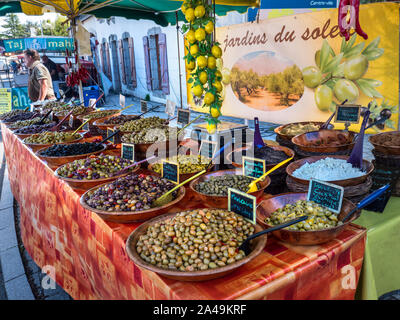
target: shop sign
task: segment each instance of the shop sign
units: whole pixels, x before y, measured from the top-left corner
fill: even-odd
[[[27,107],[26,106],[30,105],[31,101],[29,98],[28,93],[28,88],[26,87],[18,87],[16,88],[12,88],[12,108],[15,109],[24,109]]]

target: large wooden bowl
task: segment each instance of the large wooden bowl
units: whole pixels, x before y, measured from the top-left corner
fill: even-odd
[[[83,113],[84,114],[75,115],[69,115],[66,120],[66,122],[68,122],[70,117],[73,116],[73,117],[75,116],[77,117],[82,115],[83,116],[93,112],[96,111],[94,108],[87,107],[87,112]],[[63,119],[68,113],[68,111],[64,112],[59,112],[55,114],[56,117],[60,119]]]
[[[291,125],[300,124],[304,125],[309,124],[313,124],[321,126],[325,123],[324,122],[310,121],[307,121],[303,122],[298,122],[282,125],[274,129],[274,131],[281,139],[285,140],[290,143],[292,138],[296,135],[283,134],[282,131],[286,128]],[[329,125],[329,128],[333,128],[333,125]]]
[[[108,183],[104,183],[106,184],[99,185],[87,191],[81,196],[80,200],[80,204],[86,209],[94,212],[98,214],[103,220],[119,223],[129,223],[145,221],[152,218],[159,216],[167,212],[184,198],[185,194],[185,187],[179,187],[177,197],[169,203],[163,206],[140,211],[116,211],[112,212],[101,210],[96,209],[88,206],[85,200],[89,192],[94,191]]]
[[[37,150],[44,149],[56,144],[71,144],[80,142],[84,137],[83,133],[76,133],[80,135],[81,136],[77,139],[66,142],[59,143],[43,144],[35,144],[27,143],[24,141],[22,141],[23,144],[32,149],[33,152],[36,152]]]
[[[385,132],[368,137],[370,142],[378,152],[388,155],[400,155],[400,144],[395,146],[386,146],[381,144],[376,140],[379,138],[383,136],[393,134],[400,135],[400,131],[394,131],[390,132]]]
[[[346,227],[350,223],[360,215],[361,211],[359,209],[348,221],[339,226],[333,227],[328,229],[307,231],[301,231],[282,229],[272,232],[274,236],[282,241],[297,245],[318,245],[335,239]],[[257,208],[257,222],[266,228],[273,227],[265,223],[265,219],[278,209],[281,208],[287,204],[293,204],[299,200],[307,200],[307,193],[284,193],[262,201]],[[356,206],[352,202],[346,199],[343,199],[342,208],[340,213],[337,219],[341,220]]]
[[[308,185],[310,180],[301,179],[293,175],[293,172],[302,166],[306,163],[313,163],[319,160],[327,158],[333,158],[347,160],[350,156],[342,156],[334,155],[332,156],[315,156],[302,159],[296,161],[289,164],[286,168],[286,173],[293,179],[301,184]],[[366,181],[369,175],[374,171],[374,165],[369,161],[363,160],[362,170],[366,171],[364,175],[359,177],[341,180],[329,181],[326,181],[343,187],[352,186],[358,185]]]
[[[148,227],[165,220],[170,219],[177,215],[179,213],[174,213],[170,214],[166,214],[150,220],[142,224],[130,234],[126,242],[126,250],[131,260],[138,266],[156,273],[167,278],[182,281],[205,281],[220,278],[238,269],[242,266],[256,258],[263,250],[267,242],[267,234],[254,239],[251,244],[252,252],[242,259],[226,266],[202,271],[187,272],[164,269],[158,267],[144,261],[136,251],[136,245],[141,235],[145,234]],[[255,232],[259,232],[264,229],[258,224],[255,227]]]
[[[201,199],[203,203],[210,207],[225,209],[228,208],[228,196],[213,196],[201,193],[196,190],[196,185],[201,182],[208,181],[212,177],[227,175],[232,174],[238,175],[242,175],[242,169],[230,169],[228,170],[221,170],[209,173],[201,176],[191,181],[189,186],[192,191]],[[258,200],[263,194],[265,189],[270,185],[271,181],[268,175],[263,181],[259,182],[259,189],[255,192],[249,194],[255,196]]]
[[[77,116],[77,119],[83,122],[86,121],[85,118],[86,116],[98,113],[105,111],[115,111],[115,113],[110,115],[98,118],[91,119],[88,123],[91,124],[100,119],[104,120],[106,119],[120,115],[120,110],[116,109],[112,110],[112,109],[108,110],[98,110],[81,115]]]
[[[248,150],[252,147],[246,146],[248,147],[244,147],[238,148],[227,154],[226,158],[228,162],[228,163],[232,163],[232,165],[238,168],[242,168],[242,154],[243,150]],[[293,157],[295,156],[295,152],[291,149],[283,146],[268,146],[275,150],[283,151],[288,157]],[[279,162],[271,164],[266,164],[266,169],[267,171],[276,165]],[[286,163],[285,165],[280,168],[284,168],[288,165]],[[233,156],[235,161],[232,160]]]
[[[120,124],[107,124],[103,122],[108,119],[103,119],[99,119],[92,124],[96,126],[100,129],[103,130],[107,130],[108,128],[112,129],[117,128],[115,127],[122,125]],[[134,117],[138,115],[132,115]],[[127,121],[132,121],[133,119],[129,120]],[[122,131],[121,134],[123,134]],[[111,118],[107,118],[109,119]]]
[[[107,178],[88,180],[82,180],[74,179],[63,177],[59,175],[59,171],[64,165],[56,169],[54,173],[56,177],[64,181],[70,185],[72,189],[87,190],[88,190],[97,186],[101,184],[105,184],[113,181],[119,178],[126,176],[126,175],[134,173],[140,169],[140,166],[137,166],[131,169],[125,173]]]
[[[79,159],[83,159],[88,157],[92,155],[96,155],[101,153],[105,151],[107,149],[107,145],[103,143],[103,148],[98,151],[90,153],[78,155],[69,156],[51,157],[44,156],[40,155],[40,152],[48,148],[43,148],[36,151],[35,154],[37,156],[42,160],[47,162],[49,166],[54,167],[58,167],[72,161]]]
[[[15,133],[15,130],[14,133],[18,138],[22,140],[34,134],[31,133],[29,134],[21,134]],[[66,127],[62,126],[62,130],[58,130],[56,131],[61,132],[72,131],[67,128],[69,127]]]
[[[354,138],[357,133],[349,131],[333,130],[321,130],[319,131],[315,131],[302,134],[296,136],[291,139],[292,143],[296,146],[301,150],[306,152],[321,153],[319,154],[328,153],[333,153],[341,151],[350,150],[353,148],[355,143]],[[327,142],[327,139],[331,139],[338,142],[340,137],[344,140],[340,145],[334,146],[325,145],[319,146],[311,145],[321,139]]]

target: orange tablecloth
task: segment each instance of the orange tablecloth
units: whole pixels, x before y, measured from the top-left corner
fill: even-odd
[[[205,282],[196,283],[173,281],[138,267],[128,258],[125,249],[125,242],[128,236],[139,224],[121,224],[105,222],[95,214],[82,208],[79,203],[80,195],[62,181],[54,177],[53,171],[2,124],[1,126],[12,191],[20,206],[21,218],[21,232],[24,245],[37,264],[41,267],[49,265],[56,269],[56,281],[75,299],[329,299],[354,299],[355,290],[363,260],[366,235],[365,229],[354,225],[349,226],[337,239],[320,246],[292,246],[278,241],[270,236],[264,251],[254,260],[233,273],[223,278]],[[190,192],[174,211],[204,206]],[[352,286],[345,277],[352,271],[356,278]]]

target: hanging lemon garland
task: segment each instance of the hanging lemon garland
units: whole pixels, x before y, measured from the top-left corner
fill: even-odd
[[[221,82],[222,78],[222,73],[218,70],[217,65],[222,66],[221,58],[222,51],[218,43],[213,41],[212,34],[214,30],[215,17],[213,15],[213,9],[207,0],[185,0],[182,5],[181,9],[188,23],[182,26],[182,30],[186,33],[185,37],[189,45],[186,49],[188,54],[184,57],[186,61],[186,67],[191,73],[187,83],[191,86],[191,93],[197,98],[202,100],[202,107],[209,108],[209,114],[206,119],[208,123],[207,126],[207,131],[211,134],[215,133],[217,125],[220,121],[218,119],[221,115],[222,98],[221,94],[223,87]]]

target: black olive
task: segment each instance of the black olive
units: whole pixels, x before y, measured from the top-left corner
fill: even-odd
[[[360,110],[360,114],[363,118],[365,114],[368,109],[367,107],[361,107]]]
[[[383,118],[389,119],[390,118],[392,114],[390,110],[388,109],[384,109],[380,112],[380,116]]]

